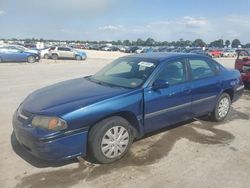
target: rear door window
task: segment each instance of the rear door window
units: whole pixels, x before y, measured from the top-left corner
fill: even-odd
[[[192,80],[197,80],[207,78],[213,76],[216,74],[215,67],[211,64],[212,63],[202,59],[191,59],[189,60],[191,71]]]
[[[61,51],[71,51],[70,48],[63,47],[59,47],[58,50]]]

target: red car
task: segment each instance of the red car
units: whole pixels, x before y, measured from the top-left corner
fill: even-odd
[[[221,57],[222,55],[222,51],[216,50],[211,50],[207,53],[212,57]]]
[[[242,81],[243,81],[245,85],[249,87],[250,85],[250,49],[246,49],[248,50],[241,50],[237,51],[237,58],[235,62],[235,69],[239,70],[241,73]]]

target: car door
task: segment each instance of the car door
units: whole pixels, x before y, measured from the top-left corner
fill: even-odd
[[[178,59],[166,63],[165,62],[161,70],[154,80],[162,80],[167,81],[169,86],[165,88],[155,90],[152,86],[144,89],[144,120],[145,132],[153,131],[158,129],[184,120],[189,119],[189,112],[191,105],[191,89],[189,81],[185,59]]]
[[[197,116],[204,115],[210,112],[214,109],[216,102],[217,97],[221,90],[221,88],[222,82],[215,63],[211,60],[208,58],[197,57],[199,58],[189,58],[189,64],[192,82],[191,81],[192,92],[191,90],[192,100],[192,112],[194,116]]]
[[[67,58],[71,58],[69,59],[75,58],[75,54],[72,50],[71,48],[64,48],[65,52],[65,57]]]
[[[58,47],[58,51],[60,59],[61,58],[70,58],[69,52],[69,48],[63,47]]]

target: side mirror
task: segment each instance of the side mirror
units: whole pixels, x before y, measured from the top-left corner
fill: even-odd
[[[167,81],[163,80],[157,80],[153,83],[152,87],[155,91],[156,90],[169,87],[169,83]]]

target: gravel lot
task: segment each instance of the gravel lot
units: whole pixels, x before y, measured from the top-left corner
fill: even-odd
[[[123,159],[113,164],[107,165],[93,165],[83,160],[80,162],[73,160],[66,163],[57,164],[41,161],[29,155],[20,147],[12,136],[12,124],[11,126],[12,115],[20,102],[31,92],[41,87],[65,80],[84,76],[95,72],[114,58],[123,55],[118,53],[106,53],[95,56],[94,52],[90,52],[89,59],[83,62],[42,60],[41,63],[32,64],[22,63],[8,63],[0,64],[0,120],[2,128],[0,132],[0,188],[23,187],[33,187],[37,188],[58,187],[150,187],[188,187],[192,188],[209,187],[227,188],[244,187],[249,187],[250,183],[250,110],[250,91],[245,91],[244,96],[237,102],[233,106],[228,119],[222,123],[214,123],[203,120],[195,120],[167,130],[162,131],[157,134],[149,135],[145,138],[138,141],[133,145],[130,153]],[[219,62],[228,67],[233,67],[234,59],[219,59]]]

